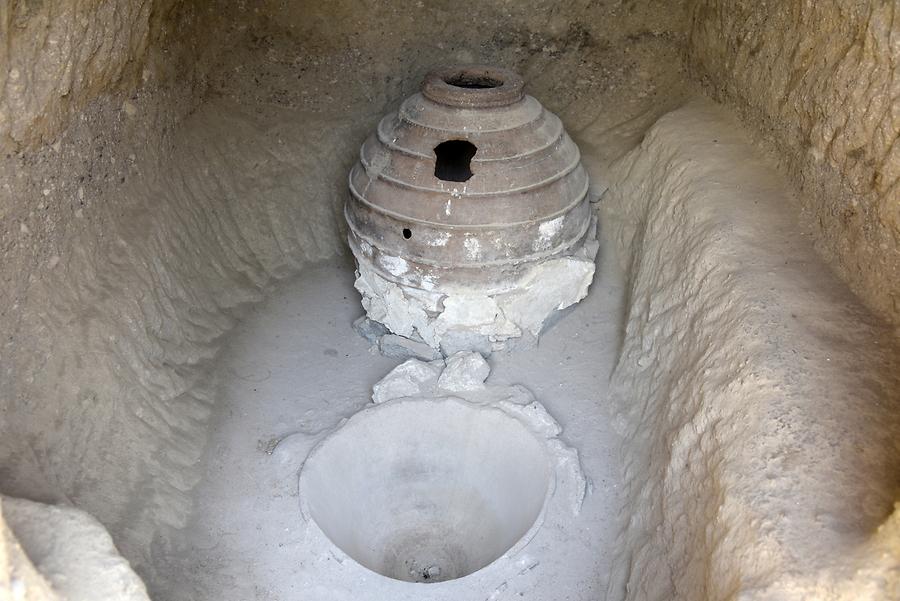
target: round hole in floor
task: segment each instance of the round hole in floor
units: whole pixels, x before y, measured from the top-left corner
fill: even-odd
[[[385,576],[409,582],[434,583],[464,577],[492,563],[526,536],[540,517],[549,490],[552,472],[545,446],[523,423],[502,411],[447,398],[434,400],[403,400],[386,403],[357,414],[315,448],[300,471],[300,492],[305,514],[314,521],[334,545],[363,566]]]
[[[402,231],[402,236],[403,234],[404,239],[409,239],[412,237],[412,233],[410,229],[405,227]]]

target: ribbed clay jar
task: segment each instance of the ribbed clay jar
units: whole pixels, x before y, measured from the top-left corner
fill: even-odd
[[[350,173],[350,196],[345,208],[350,246],[359,266],[356,284],[369,318],[385,325],[392,332],[449,353],[461,349],[491,351],[520,336],[537,337],[548,315],[584,298],[594,273],[595,224],[588,196],[588,177],[581,163],[579,150],[563,129],[561,121],[525,92],[522,77],[506,69],[482,66],[453,66],[436,69],[427,75],[420,92],[403,101],[397,113],[386,115],[362,147],[359,160]]]

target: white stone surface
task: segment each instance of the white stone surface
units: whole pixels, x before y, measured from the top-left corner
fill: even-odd
[[[406,397],[371,406],[354,416],[315,448],[304,464],[300,477],[300,500],[304,515],[318,526],[338,550],[372,571],[398,581],[435,583],[468,576],[495,561],[515,546],[522,548],[540,527],[538,522],[555,476],[546,442],[529,429],[527,423],[488,405],[470,403],[456,397]],[[360,590],[361,597],[373,591]]]
[[[446,360],[446,366],[439,378],[437,384],[440,389],[452,392],[458,392],[484,389],[484,383],[490,372],[490,367],[481,354],[473,352],[458,352]]]
[[[900,356],[895,341],[816,255],[807,233],[797,225],[789,190],[772,167],[760,157],[734,118],[709,102],[695,102],[662,118],[614,169],[609,192],[603,201],[610,215],[608,231],[620,239],[623,262],[630,266],[626,328],[612,384],[617,426],[625,437],[625,499],[619,516],[622,527],[608,593],[612,599],[827,601],[880,601],[900,598],[900,507],[897,488],[900,451]]]
[[[427,363],[414,359],[409,359],[393,370],[373,387],[372,402],[381,403],[392,399],[408,397],[423,393],[432,389],[440,376],[444,361],[438,361]]]
[[[425,343],[416,341],[394,334],[385,334],[377,339],[377,345],[383,356],[403,359],[410,358],[415,358],[427,361],[437,360],[441,358],[440,352],[432,348]]]
[[[341,423],[371,403],[372,387],[399,363],[378,353],[350,327],[361,311],[353,286],[352,262],[340,260],[307,269],[298,280],[286,283],[242,321],[216,361],[222,384],[201,481],[195,488],[192,519],[161,557],[170,565],[164,577],[172,589],[157,596],[161,599],[211,601],[245,601],[259,595],[282,599],[302,598],[311,601],[422,601],[422,588],[428,588],[428,601],[458,601],[462,599],[554,599],[561,589],[573,601],[597,601],[596,591],[603,591],[615,534],[614,516],[619,492],[617,437],[611,427],[606,391],[620,332],[622,280],[611,253],[604,253],[605,261],[590,296],[542,337],[540,346],[493,354],[489,360],[493,371],[484,389],[457,393],[439,392],[436,380],[429,395],[464,397],[469,403],[501,406],[545,438],[565,424],[564,444],[575,448],[589,482],[558,487],[554,513],[545,517],[541,531],[524,552],[504,560],[506,568],[432,586],[397,582],[357,566],[341,554],[332,555],[306,541],[311,534],[298,509],[297,473],[311,449]],[[566,459],[561,448],[554,465]],[[586,485],[595,492],[582,498]],[[359,594],[364,583],[369,593]]]
[[[444,363],[409,360],[397,367],[375,385],[377,401],[347,419],[315,446],[303,464],[299,479],[300,506],[307,525],[303,548],[309,578],[323,590],[341,591],[340,599],[458,599],[490,591],[503,593],[504,583],[564,553],[581,529],[578,517],[588,485],[576,450],[560,440],[562,428],[526,388],[483,384],[491,369],[478,353],[457,353]],[[410,588],[409,582],[429,583],[428,589]]]
[[[75,508],[50,505],[11,497],[0,497],[0,509],[4,519],[33,565],[64,601],[149,601],[145,585],[118,551],[104,526],[88,514]],[[11,601],[21,598],[13,594]]]
[[[500,310],[507,319],[522,329],[526,329],[535,336],[539,335],[547,318],[555,311],[563,309],[577,303],[586,296],[594,273],[594,265],[592,261],[565,258],[549,260],[539,264],[529,271],[517,290],[500,296],[497,300]]]

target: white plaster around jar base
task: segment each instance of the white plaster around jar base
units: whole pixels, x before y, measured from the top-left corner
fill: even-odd
[[[368,317],[382,324],[394,334],[425,343],[447,355],[462,350],[475,350],[485,354],[508,348],[520,339],[537,339],[545,325],[554,313],[577,303],[586,296],[594,275],[598,244],[592,234],[575,253],[547,259],[529,266],[514,284],[499,292],[485,290],[475,287],[459,286],[449,289],[424,290],[388,280],[364,257],[357,257],[357,274],[355,285],[362,297],[362,303]]]

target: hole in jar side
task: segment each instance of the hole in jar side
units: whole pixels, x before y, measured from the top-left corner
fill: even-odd
[[[471,162],[477,151],[477,146],[465,140],[448,140],[435,147],[434,151],[436,158],[434,176],[442,181],[461,182],[468,181],[473,175],[471,168]]]

